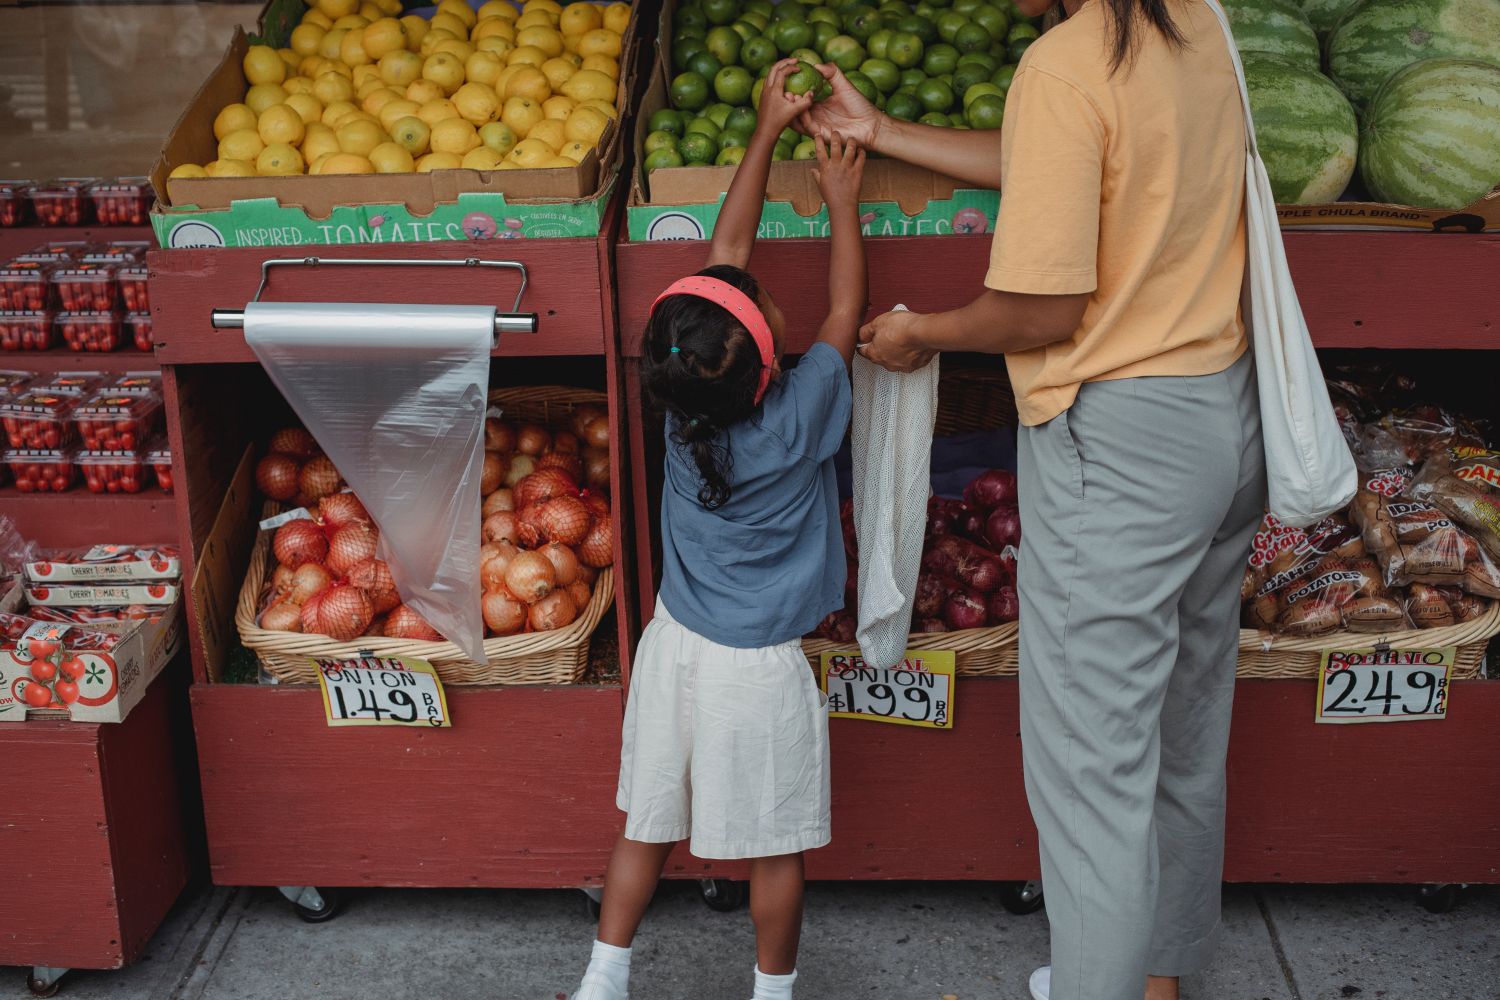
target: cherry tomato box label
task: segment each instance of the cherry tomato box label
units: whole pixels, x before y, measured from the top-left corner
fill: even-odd
[[[174,580],[181,576],[181,562],[175,547],[101,544],[83,548],[45,552],[42,557],[26,564],[24,570],[29,583],[46,585],[64,583],[125,583]]]
[[[1452,646],[1428,649],[1394,649],[1386,647],[1324,651],[1321,658],[1315,719],[1317,723],[1342,724],[1445,720],[1450,702],[1451,674],[1457,650]]]
[[[451,728],[443,686],[430,662],[412,658],[366,656],[346,659],[315,659],[328,725],[332,727],[357,726],[412,726],[428,728]]]
[[[821,653],[819,670],[820,687],[826,696],[829,718],[848,718],[935,729],[952,729],[954,725],[954,705],[956,686],[956,659],[953,651],[931,650],[907,650],[903,664],[891,669],[877,669],[867,665],[860,653],[856,650]]]

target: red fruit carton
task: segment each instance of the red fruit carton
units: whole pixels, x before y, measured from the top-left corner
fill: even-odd
[[[28,223],[32,217],[32,210],[29,196],[32,185],[30,181],[12,180],[0,180],[0,227],[16,227]]]
[[[149,310],[148,277],[149,272],[144,264],[126,264],[117,270],[116,277],[121,299],[126,310],[132,312],[145,312]]]
[[[32,389],[17,397],[0,404],[0,426],[4,427],[7,440],[11,447],[17,449],[57,449],[71,444],[76,436],[71,418],[78,399],[41,390]]]
[[[126,178],[94,184],[87,190],[94,204],[98,221],[104,225],[124,225],[139,226],[147,224],[150,207],[155,199],[148,178]]]
[[[75,460],[86,487],[92,493],[115,493],[134,494],[142,492],[148,484],[147,464],[143,453],[134,451],[103,451],[85,450],[78,453]]]
[[[154,471],[159,485],[167,493],[173,493],[172,452],[170,446],[164,438],[158,438],[155,444],[148,450],[147,461]]]
[[[30,388],[35,391],[42,391],[77,398],[90,395],[103,386],[107,379],[106,373],[98,371],[70,371],[56,373],[52,378],[41,384],[35,384]]]
[[[13,449],[5,452],[4,461],[10,468],[17,490],[24,493],[43,492],[64,492],[70,490],[76,482],[76,468],[74,464],[74,449],[70,448],[52,449]]]
[[[154,350],[153,323],[152,315],[148,312],[130,312],[125,315],[125,323],[128,333],[137,349],[144,352],[150,352]]]
[[[72,178],[53,181],[33,188],[29,195],[38,222],[45,226],[81,226],[93,220],[93,202],[88,193],[89,188],[98,182],[97,178]]]
[[[0,395],[7,397],[21,395],[32,383],[36,377],[34,372],[19,370],[6,370],[0,369]]]
[[[44,262],[80,262],[90,252],[96,248],[96,244],[80,240],[66,240],[64,241],[51,241],[32,247],[17,259]]]
[[[55,322],[66,347],[74,352],[110,352],[119,348],[124,339],[124,329],[122,317],[118,313],[105,311],[72,312],[67,311],[58,313]]]
[[[0,349],[11,351],[36,351],[47,350],[54,346],[56,329],[54,314],[49,309],[0,311]]]
[[[46,551],[39,558],[22,566],[27,582],[39,584],[78,583],[130,583],[148,581],[176,580],[182,575],[179,549],[170,545],[145,545],[102,544],[92,546]]]
[[[80,263],[54,269],[49,276],[56,291],[56,299],[63,310],[80,312],[107,311],[117,307],[120,299],[115,266],[102,263]]]
[[[50,275],[57,265],[17,258],[0,267],[0,310],[40,310],[50,307],[54,301]]]
[[[87,399],[73,410],[73,418],[85,448],[98,451],[136,451],[148,441],[160,423],[163,408],[160,396],[122,393],[105,391]]]

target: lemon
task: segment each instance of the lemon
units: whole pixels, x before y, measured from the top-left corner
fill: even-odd
[[[420,118],[413,115],[404,117],[394,122],[389,131],[394,140],[414,156],[420,156],[430,149],[430,126]]]
[[[311,55],[300,61],[299,68],[300,74],[310,80],[315,80],[325,69],[330,62],[319,55]]]
[[[576,68],[582,68],[583,57],[572,51],[565,51],[560,58],[564,59]]]
[[[342,152],[329,157],[324,161],[321,173],[326,174],[369,174],[375,172],[373,164],[365,156]]]
[[[621,53],[621,35],[607,29],[602,28],[586,33],[580,38],[577,50],[581,56],[586,57],[593,55],[604,55],[617,59]]]
[[[322,123],[308,124],[301,148],[304,161],[313,165],[322,157],[340,152],[337,136],[332,128]]]
[[[507,159],[525,168],[538,167],[550,160],[556,155],[555,150],[542,140],[528,138],[521,141],[508,155]]]
[[[334,28],[325,33],[319,43],[317,54],[322,57],[331,61],[339,61],[342,43],[344,37],[347,33],[347,29],[339,28]]]
[[[544,119],[544,114],[540,106],[535,102],[523,97],[511,97],[506,99],[502,109],[501,120],[520,136],[525,136],[539,123]]]
[[[421,57],[409,51],[402,50],[384,55],[379,61],[378,70],[383,81],[389,86],[404,89],[414,81],[420,78],[423,61]]]
[[[577,106],[576,102],[564,95],[558,94],[547,99],[542,105],[543,112],[546,118],[565,121]]]
[[[221,139],[231,132],[247,129],[256,129],[258,115],[244,103],[227,104],[214,119],[213,128],[216,139]]]
[[[255,84],[249,88],[246,94],[244,103],[258,116],[270,107],[284,102],[288,95],[286,91],[277,83]]]
[[[450,99],[442,98],[422,104],[416,115],[430,126],[434,126],[441,121],[461,117],[456,107]]]
[[[603,26],[603,15],[600,8],[588,3],[574,3],[564,8],[560,16],[559,27],[564,35],[579,35]]]
[[[517,36],[516,41],[518,47],[534,46],[544,52],[549,58],[561,55],[564,49],[563,37],[556,29],[548,27],[532,27],[520,31]]]
[[[489,52],[475,52],[465,61],[465,73],[467,82],[483,84],[492,87],[505,67],[499,58]]]
[[[476,20],[481,22],[490,18],[498,18],[513,22],[519,18],[520,13],[514,5],[507,0],[489,0],[476,11]]]
[[[500,98],[492,88],[485,83],[469,82],[461,86],[454,94],[452,100],[461,117],[476,127],[498,119],[500,108]]]
[[[353,104],[347,101],[340,101],[326,105],[320,118],[320,122],[331,127],[337,126],[341,120],[349,114],[358,110]]]
[[[241,129],[229,133],[217,142],[218,159],[229,159],[253,162],[266,145],[256,130],[251,129]]]
[[[500,18],[491,17],[479,22],[471,32],[470,40],[476,43],[486,38],[494,37],[514,41],[517,33],[513,22]]]
[[[181,178],[201,178],[209,176],[204,167],[196,164],[185,163],[177,166],[168,174],[168,179]]]
[[[477,15],[471,6],[464,0],[440,0],[436,8],[439,14],[444,14],[455,17],[464,25],[466,29],[471,27],[477,22]]]
[[[508,78],[505,84],[504,97],[524,97],[540,105],[552,95],[552,88],[546,76],[539,68],[524,66]]]
[[[580,70],[561,88],[565,94],[580,102],[595,99],[612,102],[616,99],[617,87],[616,82],[604,74],[591,70]]]
[[[247,81],[250,85],[264,84],[279,84],[287,76],[287,67],[277,50],[267,45],[251,45],[242,59],[243,72]]]
[[[365,64],[354,68],[351,77],[352,82],[356,89],[356,93],[363,92],[362,96],[375,88],[385,85],[377,67],[370,64]]]
[[[355,28],[347,31],[341,41],[339,58],[342,62],[351,67],[357,67],[371,64],[373,60],[364,47],[364,38],[365,28]]]
[[[454,55],[447,53],[434,53],[425,60],[422,71],[422,77],[440,86],[445,96],[453,95],[464,81],[464,63]]]
[[[452,32],[439,28],[429,30],[422,40],[418,51],[424,58],[436,51],[436,46],[441,42],[447,40],[457,40]]]
[[[301,174],[305,171],[304,159],[294,146],[284,143],[274,143],[266,146],[257,158],[255,164],[258,174],[269,176],[279,176]]]
[[[315,5],[317,9],[327,16],[335,19],[352,14],[359,9],[360,0],[316,0]]]
[[[518,33],[534,27],[554,29],[558,22],[558,16],[546,11],[529,11],[522,14],[515,23],[516,29]]]
[[[381,126],[393,134],[394,126],[396,122],[406,117],[416,116],[421,106],[405,98],[388,101],[377,113]]]
[[[389,141],[380,144],[371,150],[368,157],[377,173],[409,173],[414,171],[415,165],[413,156],[405,147],[394,141]]]
[[[565,121],[564,132],[567,140],[586,143],[592,146],[596,146],[611,119],[592,107],[579,107]]]
[[[324,165],[335,156],[339,155],[337,151],[325,154],[310,162],[307,171],[308,175],[318,175],[322,173]]]
[[[331,29],[334,20],[317,8],[310,8],[303,16],[301,23],[314,25],[323,28],[325,31]]]
[[[408,50],[414,52],[418,51],[423,39],[430,29],[430,24],[426,19],[418,15],[405,15],[400,18],[406,33]]]
[[[566,157],[559,155],[554,155],[551,159],[539,165],[543,168],[550,168],[571,169],[578,165],[576,162]]]
[[[305,125],[320,121],[324,107],[320,101],[310,93],[295,93],[288,96],[285,106],[293,109],[299,116]]]
[[[430,144],[432,151],[442,153],[451,153],[461,156],[481,143],[474,125],[461,118],[444,119],[431,127]]]
[[[604,27],[618,34],[623,35],[630,21],[632,8],[629,3],[618,2],[607,5],[603,12]]]
[[[497,36],[491,36],[479,40],[476,44],[476,50],[493,54],[504,62],[515,47],[513,41]]]
[[[561,58],[552,58],[543,63],[540,69],[547,79],[551,89],[557,91],[578,69],[568,60]]]
[[[619,115],[619,111],[612,103],[597,99],[590,99],[588,100],[579,102],[579,107],[590,107],[594,108],[612,119],[618,119]]]
[[[362,3],[357,13],[361,16],[372,22],[372,23],[384,16],[384,11],[374,3],[367,1]]]
[[[519,164],[507,157],[501,164],[499,169],[504,170],[512,170],[523,169],[520,164]]]
[[[403,8],[402,0],[374,0],[375,6],[388,16],[397,16]]]
[[[351,101],[355,95],[355,89],[351,80],[335,72],[326,72],[314,79],[313,95],[327,107],[337,103]]]
[[[367,55],[373,60],[378,61],[388,54],[406,50],[407,41],[404,27],[399,20],[389,17],[383,17],[374,21],[364,29],[363,42]]]
[[[294,75],[282,83],[283,88],[289,95],[294,96],[299,94],[311,96],[313,89],[313,79],[300,75]]]
[[[502,157],[509,153],[520,139],[511,127],[503,122],[492,122],[483,126],[477,131],[483,145],[493,150]]]
[[[579,164],[594,148],[591,144],[575,141],[567,144],[559,151],[559,155],[574,164]]]
[[[257,127],[257,133],[266,146],[279,145],[284,144],[294,146],[301,142],[305,133],[305,122],[301,113],[295,108],[285,103],[270,107],[259,116]]]
[[[481,145],[467,152],[462,159],[461,166],[466,169],[483,170],[490,170],[497,169],[503,160],[503,156],[487,146]]]
[[[496,91],[503,99],[506,93],[506,89],[511,78],[526,67],[522,64],[505,67],[498,76],[492,85]]]
[[[440,12],[432,17],[430,23],[432,29],[449,32],[453,37],[467,39],[469,32],[469,27],[456,17],[451,14]]]
[[[231,159],[218,159],[205,165],[205,172],[211,177],[255,177],[255,168],[253,163],[248,161]]]
[[[418,79],[408,86],[406,90],[406,99],[416,102],[419,106],[434,100],[442,99],[446,96],[441,87],[431,81],[423,79]]]
[[[389,139],[377,123],[347,116],[335,129],[341,152],[365,157],[372,149]]]
[[[285,66],[285,75],[290,76],[297,73],[300,60],[300,56],[290,48],[277,49],[279,55]]]
[[[539,67],[550,57],[545,51],[535,46],[519,46],[507,54],[507,65],[528,65]]]
[[[397,103],[406,104],[405,99],[400,92],[387,87],[381,87],[365,97],[361,104],[361,108],[368,113],[376,116],[377,120],[381,120],[381,113],[388,104]]]
[[[611,57],[603,55],[591,55],[582,58],[580,68],[602,73],[618,83],[619,75],[619,65],[617,60]]]
[[[475,46],[466,41],[451,39],[446,39],[439,42],[435,48],[434,53],[446,53],[454,56],[463,64],[466,60],[477,51]]]
[[[554,152],[563,146],[569,141],[566,135],[564,122],[553,119],[544,119],[533,127],[527,134],[526,139],[536,139],[546,143]]]
[[[439,169],[457,169],[461,167],[462,163],[461,157],[455,154],[434,152],[421,157],[416,162],[416,171],[424,173]]]
[[[346,31],[365,27],[370,23],[369,19],[357,14],[353,14],[337,19],[334,23],[334,29],[342,29]]]

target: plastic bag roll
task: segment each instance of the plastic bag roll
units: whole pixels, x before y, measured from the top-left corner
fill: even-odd
[[[478,592],[483,431],[495,311],[493,307],[251,302],[244,310],[244,337],[273,382],[367,508],[380,531],[381,557],[388,562],[402,599],[473,660],[483,662],[483,623]]]

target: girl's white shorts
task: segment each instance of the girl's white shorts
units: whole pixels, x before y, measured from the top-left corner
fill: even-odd
[[[798,640],[754,650],[718,645],[677,623],[658,599],[655,616],[644,631],[635,659],[623,728],[622,757],[617,803],[627,814],[625,837],[642,842],[663,843],[691,839],[691,853],[705,859],[741,859],[791,854],[827,845],[831,839],[828,719],[824,702]]]

